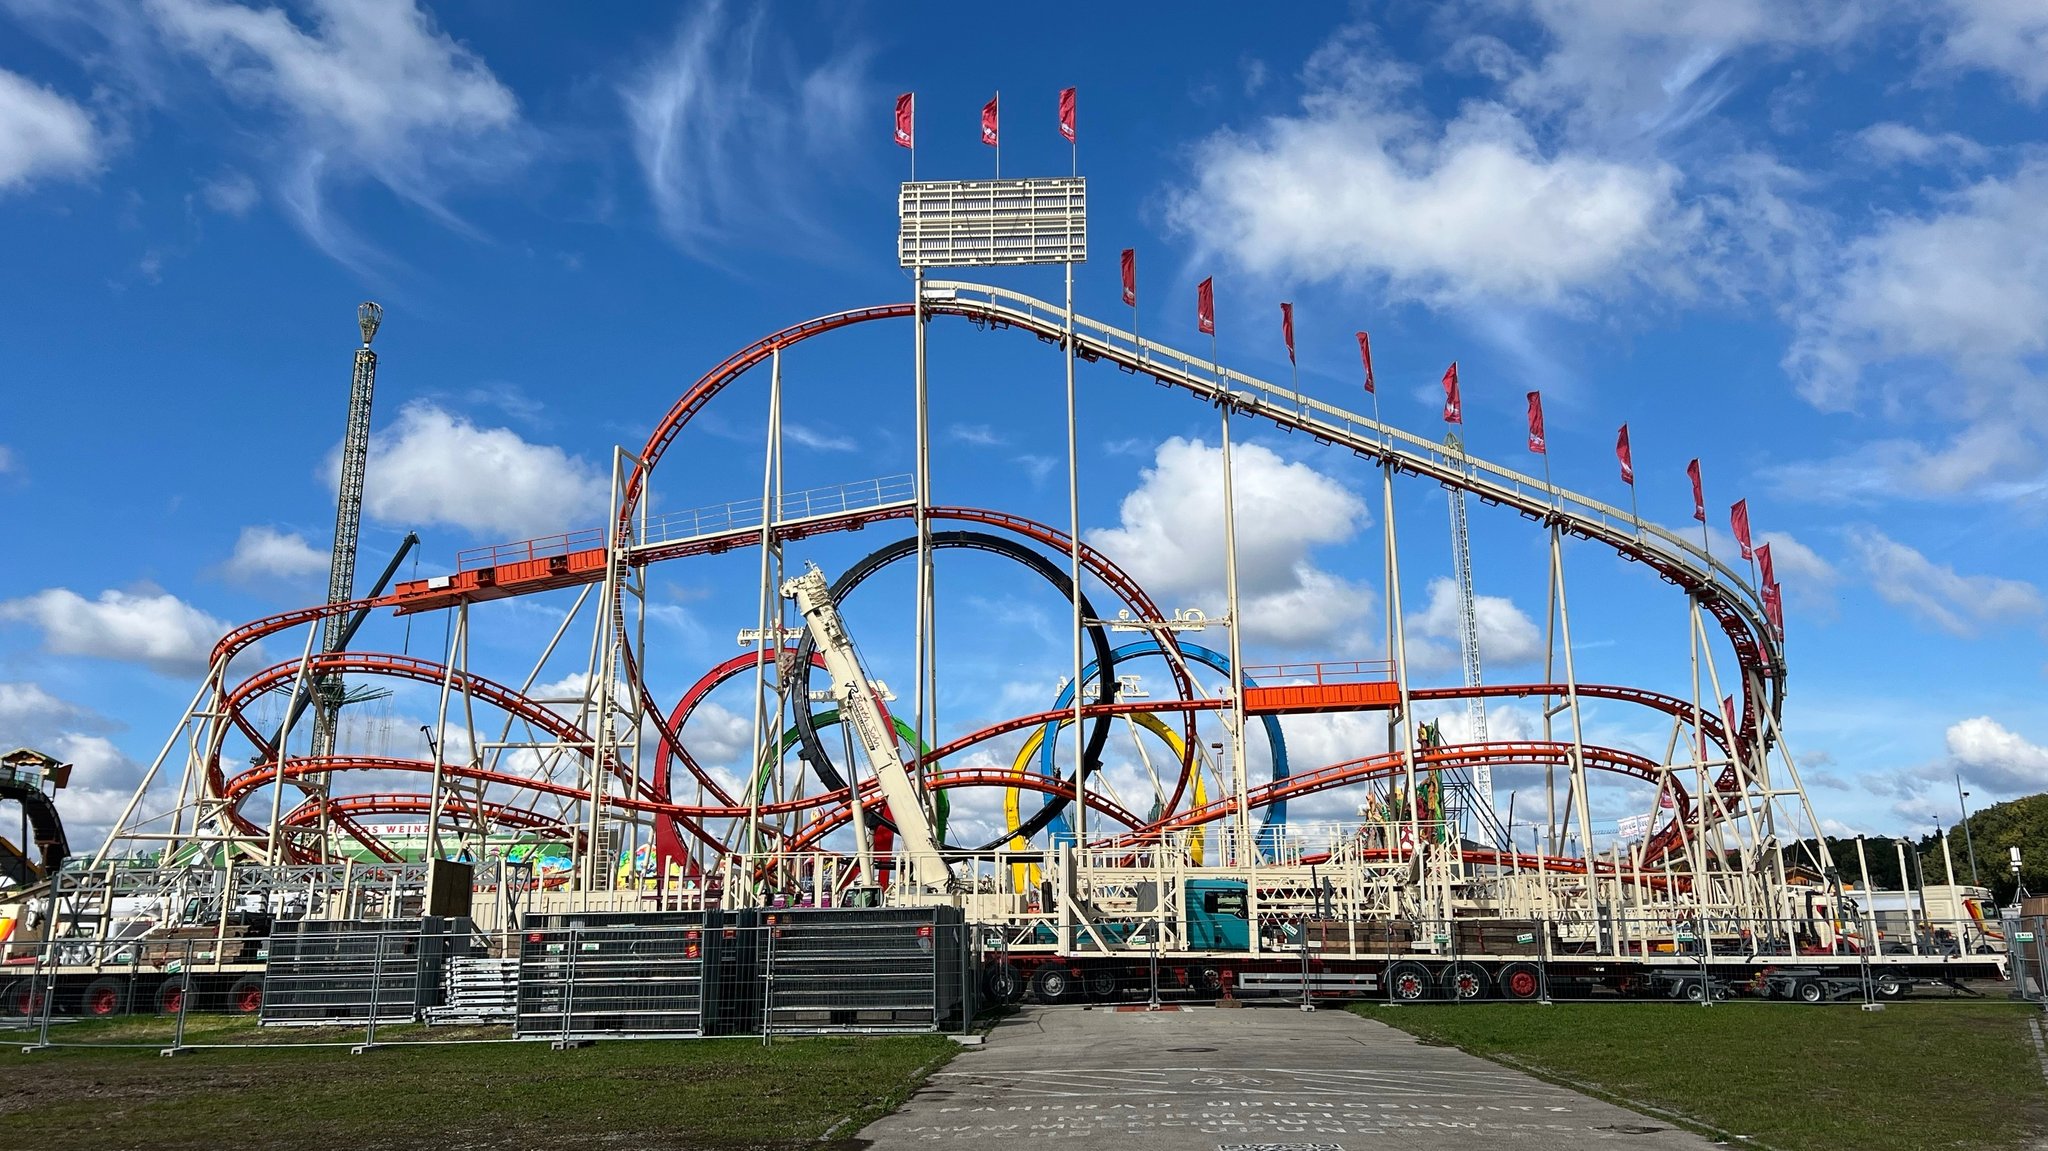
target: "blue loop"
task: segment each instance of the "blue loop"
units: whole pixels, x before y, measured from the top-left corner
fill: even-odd
[[[1286,799],[1280,799],[1265,807],[1257,838],[1261,850],[1270,853],[1277,845],[1286,822]],[[1277,715],[1259,717],[1265,728],[1272,760],[1272,780],[1277,781],[1288,778],[1289,770],[1284,738]],[[1056,778],[1055,746],[1059,724],[1051,720],[1041,730],[1039,770],[1046,778]],[[1179,650],[1188,661],[1201,664],[1225,675],[1231,673],[1227,655],[1195,645],[1183,644]],[[1113,666],[1119,666],[1128,658],[1148,655],[1164,657],[1164,652],[1157,640],[1141,640],[1116,648],[1112,653]],[[1049,844],[1073,844],[1076,839],[1069,817],[1064,810],[1055,815],[1047,828]],[[1057,709],[1071,705],[1076,685],[1070,684],[1060,692],[1053,706]],[[1092,661],[1083,668],[1083,683],[1098,669]],[[1257,685],[1247,676],[1243,685],[1249,688]]]

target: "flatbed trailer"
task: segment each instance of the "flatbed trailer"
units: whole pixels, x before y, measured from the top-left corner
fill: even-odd
[[[1324,917],[1329,900],[1290,907],[1248,881],[1216,874],[1153,879],[1131,914],[1093,914],[1079,907],[985,922],[985,990],[994,1000],[1014,1002],[1028,995],[1042,1003],[1105,1002],[1152,993],[1185,998],[1249,995],[1422,1001],[1609,997],[1699,999],[1750,995],[1832,999],[1861,994],[1867,978],[1877,996],[1894,999],[1919,984],[2006,979],[2006,959],[2000,955],[1874,953],[1858,937],[1794,921],[1676,920],[1562,920],[1464,910],[1442,920]]]
[[[1753,995],[1819,1002],[1861,994],[1867,971],[1857,956],[1744,956],[1634,959],[1530,953],[1474,955],[1412,954],[1364,957],[1268,951],[1258,955],[1224,952],[1060,954],[1053,950],[1005,949],[986,958],[984,991],[999,1002],[1018,1002],[1027,995],[1043,1004],[1110,1002],[1147,995],[1156,980],[1162,995],[1198,998],[1268,995],[1333,999],[1383,999],[1394,1002],[1520,1000],[1592,997],[1714,999]],[[1928,957],[1873,957],[1866,975],[1876,997],[1895,1000],[1920,984],[2006,977],[1998,963]]]

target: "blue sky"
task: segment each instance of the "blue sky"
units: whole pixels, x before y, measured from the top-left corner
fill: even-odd
[[[1115,251],[1139,250],[1143,331],[1194,350],[1193,284],[1215,275],[1222,359],[1285,384],[1276,303],[1296,303],[1302,391],[1360,406],[1354,330],[1371,330],[1387,420],[1439,435],[1437,375],[1459,360],[1472,450],[1523,468],[1522,393],[1544,391],[1556,480],[1618,503],[1613,431],[1631,423],[1644,514],[1689,525],[1685,460],[1702,457],[1713,524],[1744,496],[1788,586],[1789,743],[1831,828],[1921,831],[1954,818],[1957,771],[1980,803],[2048,785],[2041,546],[2048,383],[2048,9],[1996,0],[1920,4],[1501,0],[1305,9],[1288,17],[1205,3],[1167,18],[1102,6],[1040,11],[730,4],[606,11],[520,2],[236,4],[230,0],[0,0],[0,516],[13,546],[0,582],[0,745],[40,744],[81,763],[74,822],[101,824],[175,723],[211,642],[230,623],[321,598],[357,301],[385,305],[362,584],[409,528],[423,534],[423,575],[466,547],[596,524],[615,443],[635,448],[687,382],[757,336],[820,313],[908,297],[893,255],[894,195],[908,156],[889,142],[893,95],[918,92],[921,177],[988,176],[977,110],[1002,90],[1005,175],[1065,175],[1054,94],[1075,84],[1094,258],[1076,273],[1080,309],[1119,323]],[[1344,454],[1243,428],[1251,660],[1380,655],[1384,605],[1377,477]],[[1109,370],[1082,369],[1083,528],[1169,605],[1216,605],[1213,412]],[[942,322],[932,328],[936,498],[1065,522],[1060,361],[1043,344]],[[792,489],[909,470],[910,332],[885,325],[811,343],[787,357]],[[942,562],[942,723],[954,730],[1049,702],[1065,662],[1061,602],[991,559]],[[1589,544],[1566,548],[1581,678],[1689,692],[1684,601]],[[728,557],[656,573],[652,688],[673,699],[755,614],[752,558]],[[1513,516],[1473,509],[1489,679],[1539,675],[1545,541]],[[766,379],[759,373],[713,406],[654,482],[669,510],[757,494]],[[1443,493],[1408,483],[1397,498],[1416,681],[1456,679]],[[477,655],[517,682],[567,607],[551,599],[480,611]],[[908,684],[907,579],[886,578],[848,612],[885,679]],[[1300,767],[1373,751],[1374,722],[1288,721]],[[1591,709],[1601,741],[1660,754],[1668,733],[1645,715]],[[743,755],[745,699],[728,695],[701,737],[715,762]],[[376,622],[364,644],[432,652],[444,621]],[[834,571],[895,535],[873,531],[792,548]],[[429,703],[401,692],[370,741],[399,742]],[[1056,270],[987,274],[992,281],[1056,299]],[[1495,734],[1535,731],[1532,711],[1495,709]]]

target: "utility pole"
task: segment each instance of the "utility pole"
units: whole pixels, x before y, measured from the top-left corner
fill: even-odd
[[[1959,798],[1959,802],[1973,886],[1981,886],[1974,850],[1973,838],[1969,821],[1969,814],[1966,801],[1970,793],[1963,789],[1959,771],[1956,776]]]
[[[370,345],[381,323],[382,308],[374,302],[362,302],[357,311],[362,342],[355,355],[346,433],[341,458],[341,472],[328,592],[329,605],[345,603],[354,598],[354,575],[359,536],[377,358]],[[317,758],[334,755],[338,720],[346,689],[338,674],[317,677],[314,686],[315,720],[311,754]],[[321,652],[330,653],[340,650],[347,622],[342,613],[332,612],[324,618]]]

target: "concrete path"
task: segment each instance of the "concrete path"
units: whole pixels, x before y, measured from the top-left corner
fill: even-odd
[[[1493,1146],[1580,1151],[1587,1145],[1655,1151],[1695,1151],[1717,1145],[1664,1122],[1551,1085],[1450,1048],[1425,1046],[1403,1032],[1333,1008],[1305,1014],[1292,1007],[1159,1012],[1029,1008],[995,1028],[984,1047],[966,1049],[902,1108],[859,1132],[875,1151],[988,1151],[992,1144],[1053,1143],[1080,1151],[1203,1151],[1401,1148],[1418,1151]]]

